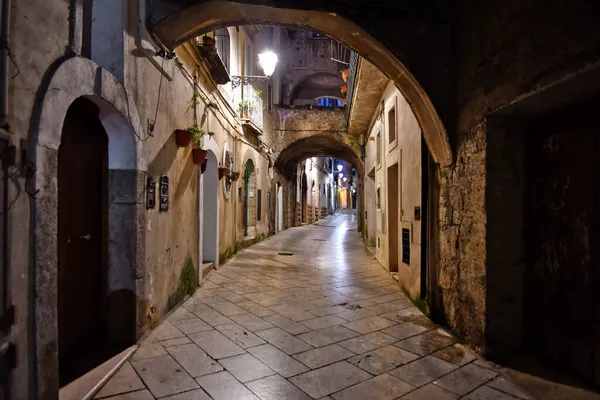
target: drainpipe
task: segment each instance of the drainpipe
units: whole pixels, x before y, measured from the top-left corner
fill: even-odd
[[[8,78],[9,34],[9,0],[2,0],[1,18],[0,27],[0,128],[5,128],[8,123],[7,108],[8,82]]]

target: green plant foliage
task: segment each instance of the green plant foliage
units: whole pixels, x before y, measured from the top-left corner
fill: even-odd
[[[186,295],[192,295],[196,289],[197,285],[197,281],[196,270],[192,258],[188,257],[183,265],[179,280],[178,286],[175,292],[169,297],[168,302],[168,308],[170,309],[174,307],[182,301]]]
[[[427,316],[431,315],[430,314],[428,306],[427,299],[422,299],[418,297],[417,298],[413,298],[408,291],[404,286],[400,287],[405,294],[421,312]]]
[[[205,131],[202,129],[196,124],[193,125],[187,128],[188,131],[192,133],[192,142],[196,148],[202,148],[202,143],[201,138],[205,135]]]

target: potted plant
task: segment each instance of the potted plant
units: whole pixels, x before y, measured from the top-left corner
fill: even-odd
[[[207,35],[202,36],[202,40],[203,46],[212,47],[214,47],[216,42],[215,38],[211,37]]]
[[[349,69],[345,69],[341,71],[341,75],[343,80],[345,81],[343,82],[347,82],[348,77],[349,73]]]
[[[218,169],[218,176],[219,180],[221,179],[228,174],[229,170],[229,168],[221,166]]]
[[[237,181],[238,177],[239,179],[240,174],[241,173],[237,172],[230,171],[228,175],[228,178],[232,181]]]
[[[239,110],[241,118],[247,119],[249,116],[249,112],[254,111],[254,107],[250,104],[248,100],[245,100],[239,103]]]
[[[197,124],[193,124],[188,130],[188,131],[192,132],[192,140],[194,147],[192,150],[192,159],[194,164],[200,165],[206,161],[207,151],[202,148],[202,138],[206,132],[200,128],[199,128]]]
[[[342,94],[346,94],[347,92],[347,85],[342,85],[341,88],[341,92]]]
[[[175,138],[177,147],[186,147],[189,145],[192,140],[192,132],[188,130],[178,129],[174,131],[175,135]]]
[[[347,102],[347,100],[348,99],[344,98],[342,100],[342,105],[345,106],[346,106]]]
[[[207,165],[207,158],[201,165],[201,174],[202,174],[206,171]]]

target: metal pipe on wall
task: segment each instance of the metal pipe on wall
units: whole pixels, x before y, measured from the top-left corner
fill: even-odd
[[[7,102],[8,92],[8,69],[9,47],[9,12],[10,6],[9,4],[10,0],[2,0],[0,28],[0,128],[5,128],[8,124],[8,117],[7,112],[8,106]]]

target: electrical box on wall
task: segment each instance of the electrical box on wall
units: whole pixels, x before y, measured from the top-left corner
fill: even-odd
[[[160,211],[167,211],[169,207],[169,180],[167,176],[164,175],[160,177],[159,185],[160,207]]]
[[[416,221],[420,221],[421,219],[421,210],[420,206],[415,206],[414,211],[414,218]]]
[[[146,196],[146,207],[147,209],[151,209],[155,207],[156,199],[156,181],[151,177],[147,177]]]

